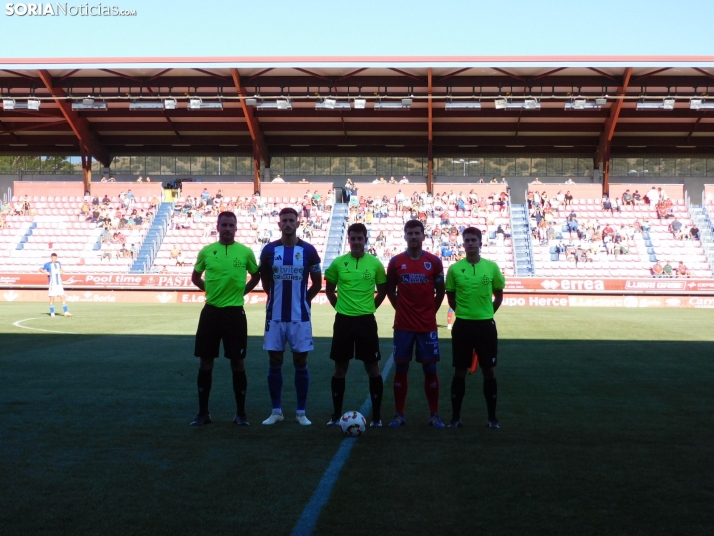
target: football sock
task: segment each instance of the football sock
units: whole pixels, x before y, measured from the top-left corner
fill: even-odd
[[[68,306],[65,304],[63,304],[63,312],[66,313],[68,312]]]
[[[369,378],[369,388],[372,405],[372,420],[377,421],[381,420],[381,405],[383,394],[383,380],[381,375]]]
[[[197,381],[199,404],[199,414],[209,414],[208,405],[211,387],[212,385],[212,370],[203,370],[199,369]]]
[[[49,307],[50,313],[53,314],[55,313],[55,309],[54,305],[53,305]]]
[[[460,420],[461,408],[465,392],[465,378],[454,376],[452,380],[451,390],[452,406],[452,420]]]
[[[333,400],[333,407],[334,411],[333,416],[335,418],[339,418],[342,414],[342,407],[346,383],[345,378],[337,378],[333,376],[331,380],[331,388]]]
[[[283,378],[281,366],[274,366],[270,365],[267,378],[270,398],[271,398],[272,407],[274,414],[279,412],[275,410],[281,410],[282,406],[281,398],[283,385]]]
[[[483,387],[484,394],[486,401],[488,413],[488,418],[491,422],[497,420],[496,417],[497,389],[497,380],[494,378],[484,378]]]
[[[405,404],[408,391],[408,365],[406,370],[400,370],[400,365],[397,365],[393,381],[393,385],[395,404],[397,413],[404,415],[405,411]]]
[[[238,416],[245,419],[245,401],[247,386],[247,377],[245,371],[240,372],[233,372],[232,377],[233,386],[236,402]]]
[[[297,398],[297,411],[303,414],[305,412],[310,380],[308,368],[307,366],[303,367],[295,367],[295,380],[294,378]]]
[[[436,372],[425,372],[424,379],[424,389],[431,415],[439,412],[439,399],[440,385],[438,376]]]

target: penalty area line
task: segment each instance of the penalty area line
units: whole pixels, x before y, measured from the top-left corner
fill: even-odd
[[[58,331],[56,330],[51,330],[39,328],[29,327],[20,324],[27,321],[41,319],[40,316],[36,318],[29,318],[17,321],[13,323],[13,326],[24,329],[44,332],[64,334],[79,334],[75,332]]]
[[[308,536],[312,534],[322,509],[328,500],[341,470],[345,464],[355,443],[355,438],[345,438],[327,468],[309,502],[304,509],[302,514],[290,536]],[[393,356],[389,357],[381,374],[384,382],[387,378],[393,364]],[[359,411],[364,415],[368,412],[371,406],[371,400],[369,394]]]

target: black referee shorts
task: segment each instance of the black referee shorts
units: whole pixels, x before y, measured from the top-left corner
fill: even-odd
[[[221,339],[223,341],[224,355],[227,359],[245,358],[247,346],[247,322],[245,312],[242,306],[217,307],[206,304],[201,312],[195,342],[195,356],[201,358],[214,358],[219,357]]]
[[[456,318],[452,330],[453,368],[470,368],[474,351],[478,354],[479,366],[484,369],[488,369],[497,365],[498,339],[496,325],[494,319],[484,320],[468,320]]]
[[[337,361],[348,360],[353,358],[366,362],[380,361],[381,357],[379,346],[378,328],[374,314],[355,316],[349,316],[336,313],[333,329],[333,337],[330,355],[330,359]]]

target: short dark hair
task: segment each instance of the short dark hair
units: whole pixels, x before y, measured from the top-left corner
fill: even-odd
[[[419,227],[423,235],[425,231],[423,223],[419,220],[410,220],[405,223],[404,228],[404,232],[406,233],[408,229],[415,228]]]
[[[224,211],[220,213],[219,213],[217,218],[217,222],[220,222],[221,218],[224,217],[228,217],[233,219],[237,221],[237,218],[234,212],[230,211]]]
[[[52,257],[57,257],[57,254],[56,253],[52,253],[51,256]]]
[[[348,227],[347,234],[349,238],[350,233],[354,232],[355,233],[360,233],[364,235],[366,241],[368,234],[367,229],[365,225],[361,223],[354,223]]]
[[[468,227],[461,233],[464,237],[468,234],[476,235],[478,237],[479,241],[482,241],[482,234],[481,230],[475,227]]]
[[[278,215],[280,219],[285,214],[292,214],[294,215],[296,219],[298,219],[298,215],[297,210],[291,207],[286,207],[282,209],[281,209]]]

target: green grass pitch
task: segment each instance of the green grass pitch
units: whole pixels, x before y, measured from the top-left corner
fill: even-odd
[[[314,535],[506,535],[553,534],[594,535],[709,535],[714,533],[714,418],[714,310],[503,309],[497,315],[500,337],[498,376],[500,430],[487,430],[480,375],[468,377],[461,430],[435,430],[425,425],[428,415],[420,366],[411,365],[406,429],[369,429],[356,443],[319,518]],[[305,428],[293,423],[294,397],[292,365],[285,366],[284,409],[287,421],[268,428],[259,424],[271,412],[266,380],[268,356],[262,350],[263,308],[249,306],[248,415],[253,426],[239,429],[230,422],[235,410],[228,363],[224,358],[216,364],[211,401],[214,424],[199,429],[187,426],[196,412],[196,360],[192,355],[199,306],[73,304],[74,318],[48,317],[46,303],[0,304],[0,535],[240,534],[290,535],[342,440],[337,430],[323,426],[331,412],[329,348],[333,313],[329,307],[314,308],[316,350],[310,357],[311,389],[307,409],[314,426]],[[357,362],[348,373],[345,409],[359,409],[368,395],[366,374]],[[442,327],[441,414],[450,417],[450,333]],[[386,303],[378,313],[384,357],[389,356],[392,312]],[[384,418],[388,420],[394,411],[390,376],[385,385]],[[12,325],[23,319],[21,326],[65,332],[33,331]],[[438,318],[443,326],[446,312],[443,308]]]

